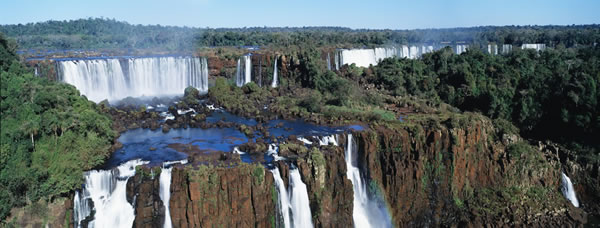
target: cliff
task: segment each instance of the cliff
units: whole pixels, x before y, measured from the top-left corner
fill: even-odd
[[[498,136],[498,131],[488,119],[473,114],[453,115],[447,119],[435,120],[426,118],[418,124],[403,123],[397,126],[377,126],[371,131],[356,132],[356,140],[359,146],[360,167],[367,172],[372,185],[380,186],[396,226],[440,226],[465,225],[478,227],[488,224],[494,226],[556,226],[577,225],[585,222],[583,210],[573,207],[560,193],[560,168],[545,160],[542,152],[534,149],[524,142],[502,143]]]

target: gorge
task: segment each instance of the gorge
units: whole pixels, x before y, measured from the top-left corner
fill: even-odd
[[[256,46],[264,37],[227,45],[203,46],[190,55],[176,54],[125,55],[121,52],[72,54],[45,53],[43,57],[24,58],[25,80],[3,72],[3,80],[17,78],[3,85],[3,107],[15,107],[3,119],[3,152],[23,149],[32,160],[25,162],[13,156],[0,162],[23,173],[0,176],[19,178],[26,184],[41,180],[48,181],[24,190],[22,202],[15,202],[4,224],[19,226],[110,227],[418,227],[582,226],[593,222],[599,211],[598,160],[594,149],[596,118],[595,62],[589,63],[580,59],[598,54],[597,48],[566,47],[529,38],[510,43],[506,37],[479,42],[482,36],[466,41],[460,36],[447,40],[426,39],[397,42],[378,41],[384,32],[355,31],[365,35],[350,42],[339,37],[354,37],[354,31],[348,33],[322,28],[288,36],[283,28],[267,38],[274,44]],[[197,36],[198,42],[223,42],[233,38],[263,34],[216,30]],[[25,189],[20,183],[11,181],[3,196]],[[327,38],[330,34],[344,34],[335,39],[311,40],[315,33]],[[29,82],[49,83],[48,88]],[[18,95],[4,97],[5,90]],[[32,170],[25,170],[22,164],[30,164]],[[18,117],[23,123],[10,122]]]

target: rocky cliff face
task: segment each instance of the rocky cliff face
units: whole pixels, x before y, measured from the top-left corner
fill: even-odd
[[[295,163],[298,167],[303,181],[307,186],[314,227],[352,227],[353,193],[353,189],[351,181],[346,176],[346,167],[343,147],[331,146],[325,146],[320,148],[314,147],[306,151],[293,155],[298,157]],[[277,165],[281,173],[284,183],[288,184],[289,165],[279,161]]]
[[[393,127],[376,126],[372,131],[356,132],[362,171],[366,171],[371,179],[371,185],[380,186],[387,201],[396,226],[434,226],[468,225],[481,226],[485,224],[491,224],[495,226],[534,225],[571,225],[584,223],[581,209],[573,207],[560,193],[560,169],[544,159],[542,153],[523,143],[517,143],[506,145],[494,140],[497,136],[494,128],[488,119],[470,115],[456,119],[449,119],[440,123],[413,125],[409,124]]]
[[[170,211],[173,227],[211,227],[215,226],[232,227],[268,227],[274,223],[275,213],[275,202],[273,198],[273,177],[261,166],[254,166],[243,164],[236,167],[227,168],[213,167],[201,165],[197,167],[173,167],[170,203]],[[141,200],[148,203],[137,203],[135,207],[137,212],[135,225],[145,221],[144,224],[150,224],[150,221],[160,221],[153,215],[158,215],[162,212],[160,208],[152,207],[152,212],[140,216],[139,212],[149,209],[151,199]],[[153,180],[141,186],[153,185],[152,190],[140,187],[141,192],[134,192],[140,198],[149,198],[158,199],[158,187]],[[150,213],[154,216],[143,216]]]
[[[163,227],[165,216],[165,208],[159,194],[160,185],[159,181],[160,167],[151,168],[140,167],[138,173],[127,181],[127,200],[134,206],[136,215],[133,226],[136,227]]]

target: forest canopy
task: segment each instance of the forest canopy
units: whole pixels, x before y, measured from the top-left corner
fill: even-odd
[[[398,30],[353,29],[340,27],[261,27],[239,28],[200,28],[153,25],[134,25],[112,19],[95,18],[64,21],[56,21],[0,26],[0,31],[17,41],[22,49],[54,50],[75,49],[150,49],[169,51],[188,51],[200,47],[239,46],[260,46],[283,47],[306,45],[344,48],[359,47],[368,47],[398,44],[414,44],[450,42],[462,42],[478,45],[485,45],[491,43],[520,45],[524,43],[542,43],[552,46],[562,45],[568,47],[579,45],[592,45],[600,42],[600,25],[544,26],[485,26],[465,28]]]
[[[0,74],[1,78],[0,95],[0,113],[2,117],[0,135],[0,215],[0,220],[4,219],[13,207],[23,206],[28,202],[36,202],[41,199],[50,199],[78,188],[83,182],[82,175],[83,171],[91,169],[102,164],[109,154],[116,133],[112,128],[112,120],[100,111],[96,104],[88,100],[73,86],[33,76],[32,70],[23,66],[14,52],[14,42],[8,41],[0,32]]]

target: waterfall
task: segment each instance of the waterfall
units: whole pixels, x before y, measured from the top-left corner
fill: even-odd
[[[165,218],[163,227],[166,228],[170,228],[172,227],[172,223],[171,219],[169,206],[170,194],[170,189],[172,173],[172,167],[168,167],[168,168],[163,167],[159,178],[160,187],[159,192],[160,199],[162,200],[163,204],[165,207]]]
[[[455,53],[460,55],[462,53],[467,51],[468,45],[461,44],[457,44],[459,45],[456,45],[455,51],[457,52]]]
[[[328,70],[332,70],[330,55],[331,54],[327,53],[327,58],[326,60],[327,64],[327,68]]]
[[[402,58],[409,58],[410,56],[409,47],[405,45],[403,45],[401,49],[400,56]]]
[[[280,212],[283,218],[284,224],[286,228],[295,227],[293,228],[313,227],[309,200],[306,186],[302,181],[298,169],[290,169],[289,174],[289,191],[286,190],[284,183],[277,167],[271,171],[274,177],[276,187],[278,192],[279,200],[278,204]]]
[[[398,52],[395,48],[391,47],[389,48],[385,48],[363,49],[343,49],[339,51],[339,57],[336,59],[337,65],[341,66],[345,64],[354,64],[359,67],[368,67],[371,65],[377,65],[377,63],[383,59],[397,56]]]
[[[273,78],[272,82],[271,87],[274,88],[278,86],[278,79],[277,62],[277,58],[275,58],[274,65],[273,76]]]
[[[92,101],[99,102],[105,99],[112,100],[119,100],[126,97],[159,96],[179,95],[183,93],[184,89],[189,86],[194,86],[202,92],[208,92],[208,70],[206,58],[186,57],[150,57],[152,58],[106,59],[76,60],[59,61],[60,80],[64,82],[75,86],[82,94],[87,96]]]
[[[334,60],[335,68],[338,72],[339,70],[341,61],[340,58],[341,52],[336,52],[334,55]]]
[[[322,146],[331,145],[338,146],[338,135],[332,135],[328,136],[316,137],[319,141],[319,145]]]
[[[239,88],[240,87],[250,82],[251,82],[251,69],[252,65],[251,60],[251,55],[244,55],[238,59],[236,71],[236,84]]]
[[[510,44],[503,44],[502,47],[502,54],[507,54],[511,52],[512,50],[512,45]]]
[[[579,207],[579,203],[572,183],[569,177],[563,172],[562,175],[562,190],[563,194],[575,207]]]
[[[535,49],[537,51],[541,51],[545,49],[546,47],[546,45],[544,44],[522,44],[521,49]]]
[[[82,227],[82,221],[92,214],[92,210],[95,211],[94,216],[88,224],[89,227],[131,227],[135,218],[134,209],[132,205],[127,201],[126,194],[126,185],[129,178],[135,175],[135,167],[149,163],[138,159],[127,162],[112,170],[95,170],[89,171],[84,174],[85,182],[84,186],[81,190],[76,192],[74,200],[74,219],[77,227]],[[90,199],[93,203],[94,207],[89,204]]]
[[[353,142],[352,134],[348,134],[347,144],[345,150],[345,157],[347,169],[347,177],[352,181],[354,193],[353,219],[355,227],[391,227],[391,220],[383,203],[369,199],[367,189],[359,168],[355,157],[357,152],[357,147]]]
[[[418,48],[415,46],[411,46],[409,49],[409,58],[411,59],[415,59],[419,57],[419,55]]]
[[[487,53],[491,55],[497,55],[498,53],[498,46],[495,44],[488,44],[487,47]]]
[[[285,185],[282,179],[279,171],[277,167],[275,169],[271,170],[270,170],[273,174],[274,178],[274,182],[278,192],[278,203],[279,211],[282,217],[283,217],[284,225],[285,228],[290,228],[290,212],[291,214],[290,207],[290,203]]]

